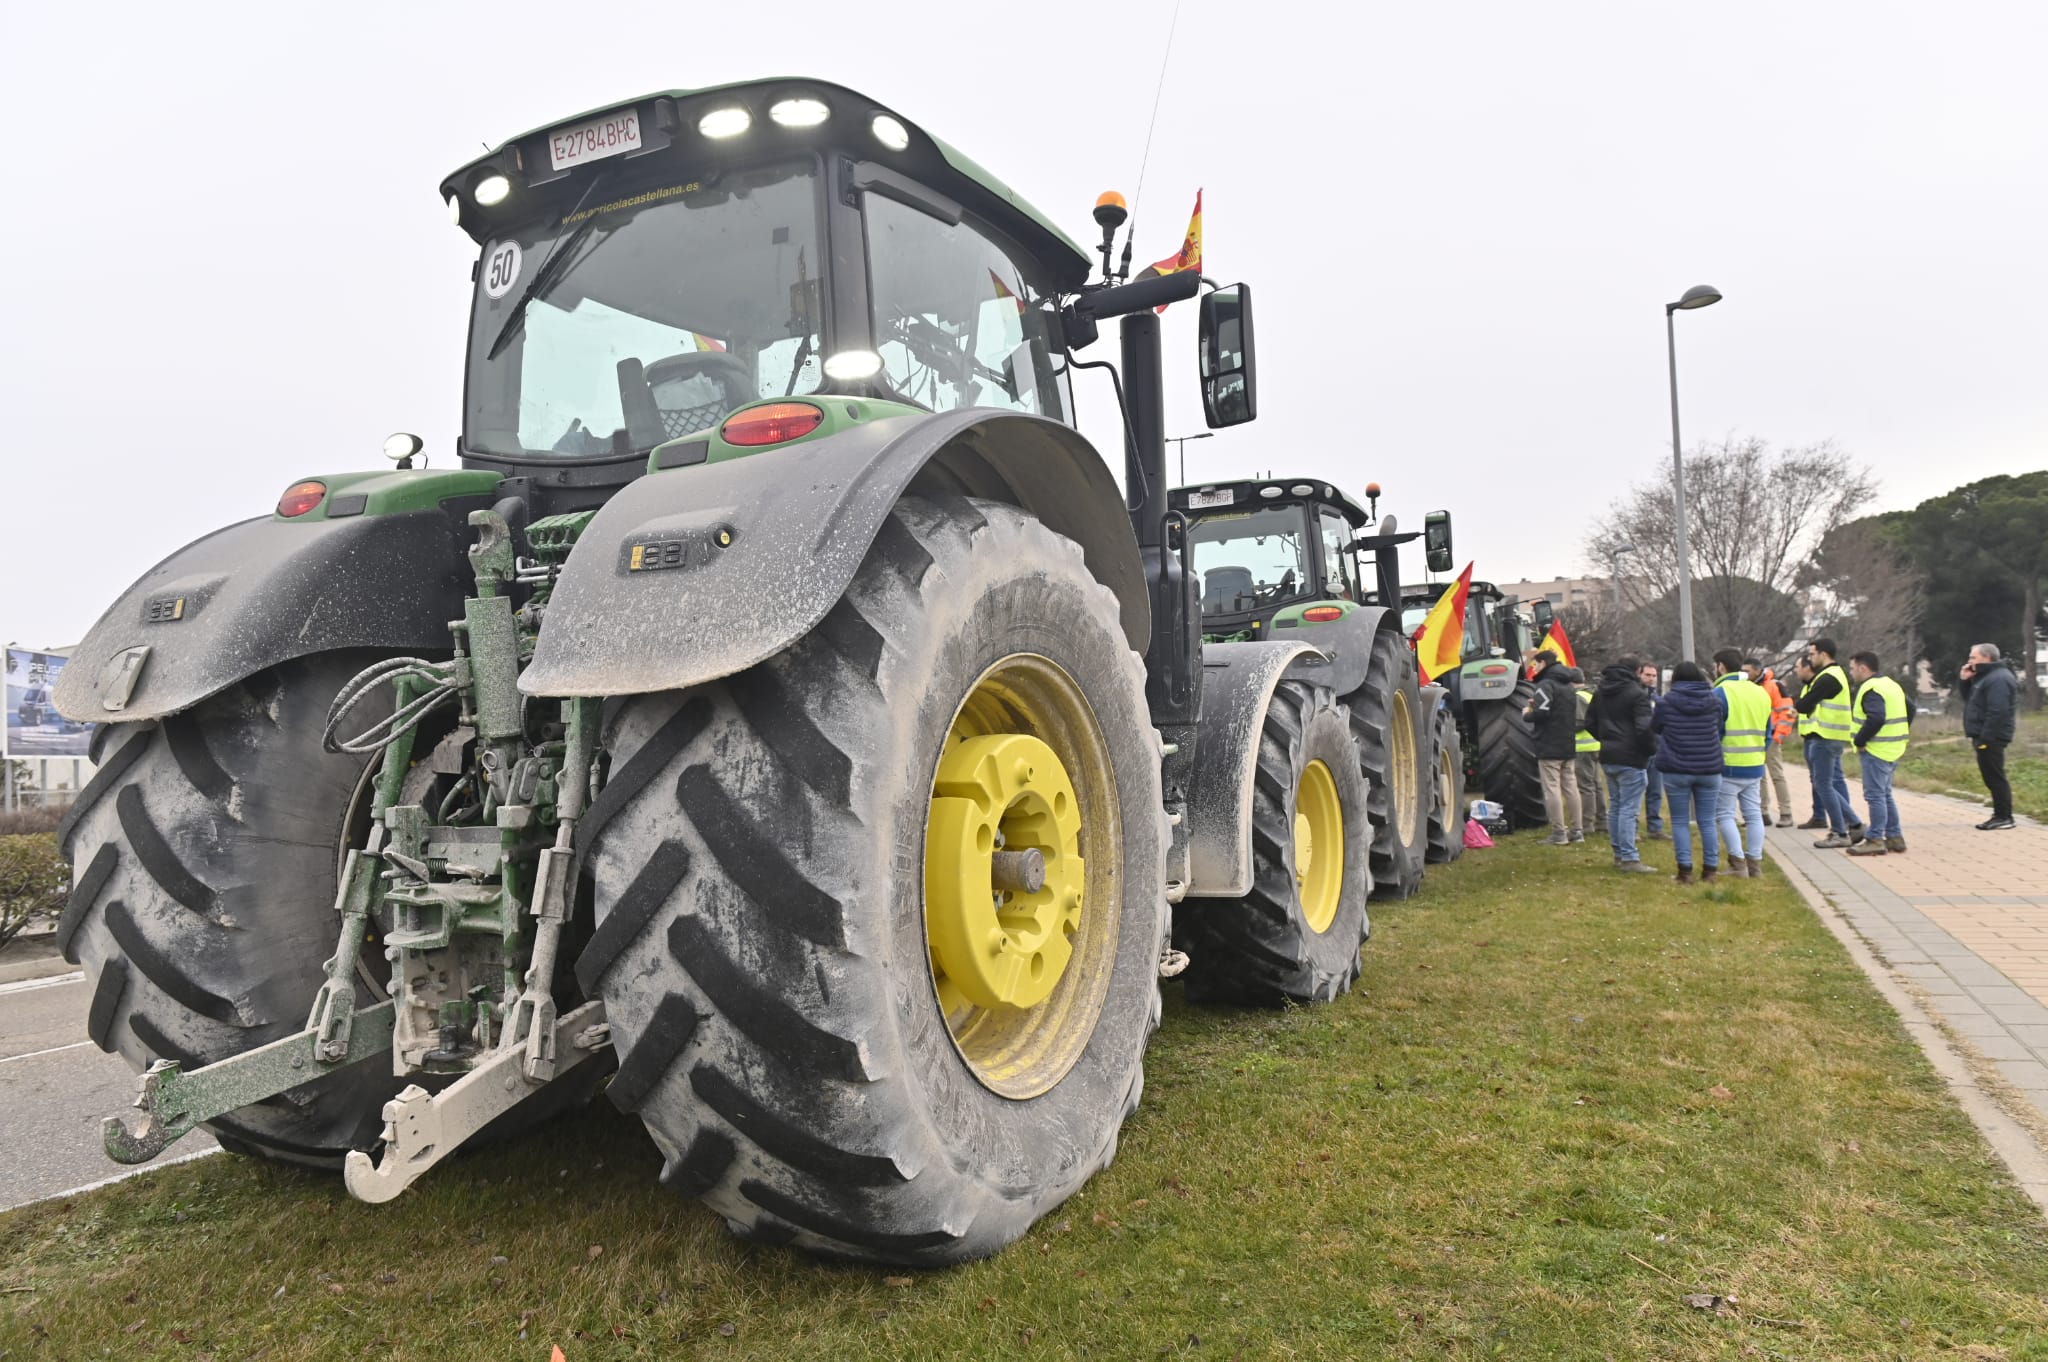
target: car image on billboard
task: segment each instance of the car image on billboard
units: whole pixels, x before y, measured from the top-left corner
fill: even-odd
[[[47,757],[87,757],[93,725],[71,721],[57,712],[51,700],[57,677],[67,660],[65,656],[8,647],[5,651],[5,754],[12,759]]]

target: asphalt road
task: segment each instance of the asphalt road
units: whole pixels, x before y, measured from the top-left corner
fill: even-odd
[[[0,984],[0,1151],[0,1210],[47,1198],[136,1171],[110,1161],[100,1146],[101,1119],[127,1109],[136,1092],[136,1075],[120,1057],[103,1053],[85,1037],[90,991],[76,971]],[[209,1135],[197,1131],[177,1143],[151,1166],[218,1149]]]

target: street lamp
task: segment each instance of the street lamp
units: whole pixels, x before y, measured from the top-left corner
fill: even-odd
[[[1180,484],[1184,486],[1188,484],[1185,472],[1185,462],[1184,445],[1187,441],[1212,438],[1214,432],[1204,432],[1184,437],[1166,437],[1165,443],[1171,443],[1176,445],[1180,471]]]
[[[1666,304],[1667,330],[1667,349],[1669,364],[1678,567],[1678,605],[1681,634],[1681,659],[1695,660],[1689,553],[1688,524],[1683,476],[1675,350],[1675,329],[1673,318],[1676,311],[1702,308],[1721,301],[1723,295],[1711,285],[1698,285],[1688,289],[1676,302]]]

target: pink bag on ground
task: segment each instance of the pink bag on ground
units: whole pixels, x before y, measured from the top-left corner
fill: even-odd
[[[1485,828],[1475,820],[1467,819],[1464,831],[1464,844],[1467,849],[1482,849],[1494,847],[1494,841]]]

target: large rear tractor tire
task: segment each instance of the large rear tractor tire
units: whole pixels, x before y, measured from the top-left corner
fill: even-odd
[[[1546,826],[1549,821],[1542,794],[1534,734],[1522,711],[1535,697],[1534,685],[1523,679],[1508,700],[1486,702],[1476,706],[1477,762],[1484,797],[1502,804],[1511,828]]]
[[[1432,863],[1447,863],[1459,859],[1465,849],[1464,832],[1467,816],[1466,778],[1462,738],[1453,712],[1445,706],[1439,709],[1434,720],[1435,731],[1433,785],[1428,833],[1427,860]]]
[[[90,978],[89,1038],[142,1070],[157,1058],[175,1059],[188,1071],[292,1034],[303,1027],[336,939],[337,846],[366,759],[322,751],[319,735],[338,687],[374,658],[338,653],[281,664],[160,722],[113,723],[96,735],[98,769],[60,831],[60,843],[74,866],[73,893],[58,926],[58,945]],[[228,1148],[323,1166],[379,1140],[382,1104],[402,1086],[384,1062],[366,1061],[220,1118],[207,1126]],[[357,1005],[373,1001],[361,985]]]
[[[1346,713],[1326,688],[1285,681],[1276,689],[1263,723],[1253,789],[1253,888],[1243,899],[1187,899],[1175,908],[1175,945],[1190,956],[1184,984],[1189,1001],[1277,1006],[1287,1002],[1327,1002],[1345,992],[1360,973],[1360,948],[1368,932],[1370,824],[1366,815],[1366,789]]]
[[[1418,892],[1423,878],[1431,797],[1429,763],[1431,734],[1420,698],[1420,685],[1414,655],[1401,636],[1383,630],[1375,634],[1365,684],[1344,699],[1365,778],[1372,831],[1370,859],[1373,897],[1405,899]]]
[[[1145,709],[1142,666],[1121,632],[1117,599],[1087,571],[1080,548],[1009,505],[950,497],[900,501],[837,606],[813,632],[750,671],[690,690],[629,700],[610,726],[611,778],[582,825],[596,887],[597,931],[577,966],[585,987],[604,999],[621,1063],[609,1096],[642,1118],[665,1156],[664,1183],[704,1200],[743,1236],[843,1257],[930,1266],[986,1256],[1013,1241],[1108,1163],[1142,1086],[1142,1051],[1161,1014],[1157,975],[1166,930],[1160,743]]]

